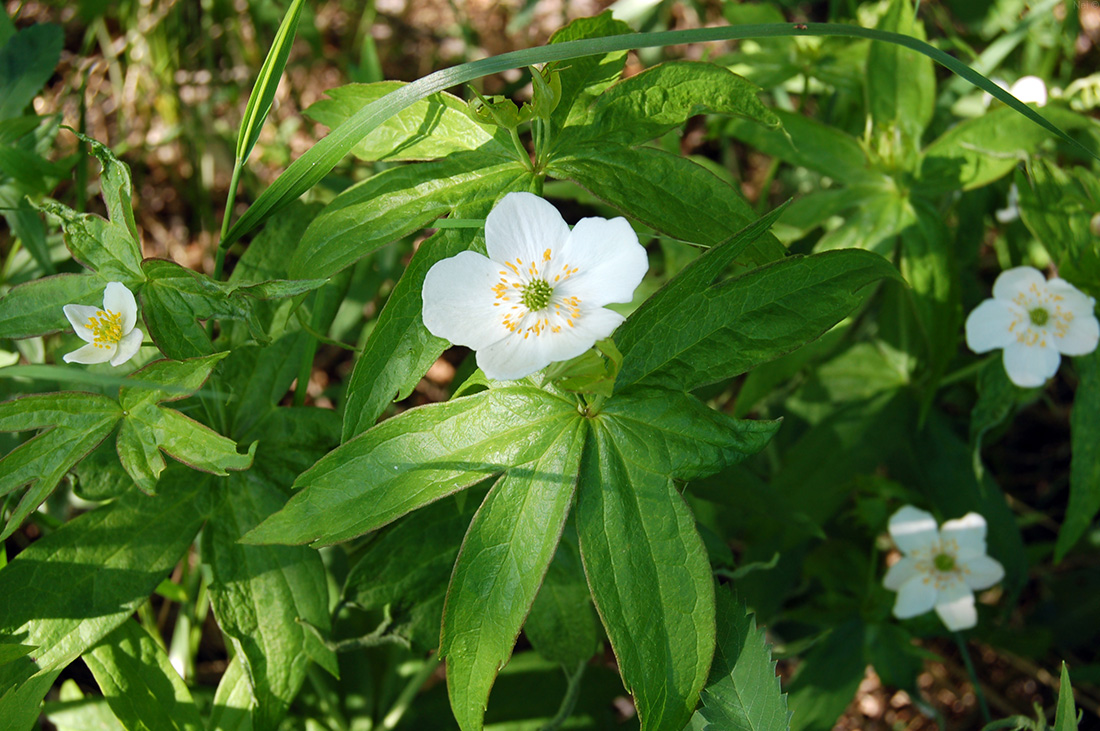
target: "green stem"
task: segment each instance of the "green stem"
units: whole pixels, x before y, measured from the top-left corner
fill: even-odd
[[[520,139],[518,132],[516,128],[509,128],[510,134],[520,160],[528,170],[533,172],[534,169],[529,154]]]
[[[437,652],[425,660],[422,666],[410,680],[384,718],[380,726],[381,731],[390,731],[395,728],[408,709],[413,699],[431,674],[435,671],[441,660],[439,653]]]
[[[235,198],[244,161],[238,158],[235,161],[227,197],[216,255],[216,260],[213,278],[217,281],[221,279],[224,267],[226,247],[220,244],[225,240],[230,227],[233,207],[235,203]]]
[[[955,632],[954,636],[966,668],[971,680],[975,694],[979,702],[980,709],[985,723],[988,724],[992,722],[991,714],[974,666],[972,662],[966,642],[961,632]]]
[[[568,683],[565,695],[557,713],[540,731],[557,731],[570,717],[576,705],[580,689],[580,682],[587,665],[587,661],[581,661],[576,670],[572,673],[566,672]]]
[[[993,356],[989,356],[961,368],[943,377],[939,382],[938,387],[942,388],[957,382],[964,380],[981,371],[990,361]]]

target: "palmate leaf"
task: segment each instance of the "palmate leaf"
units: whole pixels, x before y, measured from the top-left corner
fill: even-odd
[[[211,598],[218,625],[233,641],[256,700],[253,729],[275,728],[300,688],[310,662],[314,660],[336,675],[336,656],[304,622],[323,634],[329,631],[328,594],[324,567],[318,552],[303,546],[252,546],[239,543],[237,539],[284,504],[285,494],[255,471],[232,476],[226,485],[225,498],[212,515],[203,535],[203,559],[212,569]]]
[[[646,454],[623,446],[613,428],[599,421],[590,433],[581,468],[581,488],[578,492],[576,518],[582,558],[595,603],[615,653],[625,685],[633,696],[644,731],[680,731],[690,718],[706,679],[714,650],[715,630],[713,585],[707,555],[690,511],[666,474],[650,471],[634,460]]]
[[[27,689],[23,702],[34,708],[50,686],[52,678],[39,685],[39,680],[60,671],[124,622],[146,600],[187,549],[212,507],[212,495],[208,481],[182,468],[168,470],[155,498],[133,490],[110,504],[76,518],[25,549],[0,572],[0,596],[16,598],[0,602],[0,637],[39,648],[21,661],[0,667],[0,675],[14,690]],[[4,700],[0,701],[0,718],[8,718]],[[15,665],[13,673],[4,672]]]
[[[384,529],[368,544],[349,573],[344,588],[344,599],[363,609],[381,609],[390,604],[394,617],[393,633],[405,637],[421,649],[430,650],[438,648],[441,620],[446,593],[457,555],[472,518],[485,496],[485,490],[475,486],[470,492],[442,499],[400,519]]]
[[[383,160],[390,161],[427,160],[445,157],[450,154],[480,149],[500,155],[513,155],[514,151],[507,132],[499,128],[492,132],[467,113],[467,102],[444,91],[415,103],[398,113],[370,132],[351,152],[359,159],[369,161]],[[327,99],[316,102],[304,111],[307,116],[334,129],[364,106],[403,86],[405,82],[383,81],[370,84],[353,84],[326,90]]]
[[[416,408],[379,424],[329,453],[296,481],[297,491],[286,506],[243,537],[249,543],[311,543],[323,546],[352,538],[383,526],[409,512],[516,465],[526,464],[546,452],[566,423],[577,416],[576,403],[521,382],[450,401]]]
[[[557,663],[571,672],[595,653],[599,639],[598,622],[583,571],[575,529],[568,523],[524,626],[524,634],[538,653],[544,658]]]
[[[127,731],[203,731],[204,725],[189,690],[163,650],[144,628],[133,621],[126,621],[83,656],[84,661],[95,677],[113,713]]]
[[[28,484],[32,485],[18,503],[0,535],[0,541],[8,536],[51,494],[65,474],[107,437],[123,414],[118,402],[93,393],[66,392],[28,396],[0,403],[0,431],[16,431],[43,430],[36,436],[20,445],[0,459],[0,497]]]
[[[716,284],[710,284],[721,270],[711,260],[728,261],[726,246],[738,251],[761,235],[774,216],[776,211],[694,262],[638,309],[616,333],[616,341],[625,359],[616,383],[618,389],[637,382],[688,390],[742,373],[791,351],[820,336],[864,300],[863,288],[883,278],[901,278],[896,269],[883,257],[861,250],[832,251],[804,257],[792,256]]]
[[[575,412],[543,454],[531,462],[510,469],[491,490],[472,521],[455,564],[444,610],[439,652],[445,657],[451,707],[463,731],[480,731],[490,691],[499,669],[506,664],[557,546],[573,498],[586,428],[585,420]]]
[[[175,410],[160,406],[160,402],[176,400],[191,394],[203,384],[216,364],[228,354],[223,352],[211,356],[182,361],[157,361],[134,373],[132,378],[144,382],[142,388],[124,387],[120,390],[120,402],[124,415],[117,442],[119,457],[124,468],[141,490],[152,493],[165,466],[161,451],[194,469],[223,476],[228,474],[227,470],[245,470],[251,465],[256,443],[251,445],[247,454],[238,453],[235,442]],[[165,389],[150,388],[147,384],[164,384]]]
[[[206,330],[199,321],[213,318],[239,320],[246,322],[253,338],[266,343],[268,339],[254,312],[255,300],[279,299],[296,296],[316,289],[325,283],[325,279],[276,280],[254,283],[222,283],[170,261],[158,259],[147,259],[140,264],[148,280],[139,292],[143,317],[153,340],[166,356],[179,360],[209,355],[215,351]]]
[[[754,84],[723,67],[700,62],[674,61],[661,64],[619,82],[602,92],[589,111],[588,117],[563,131],[558,148],[566,152],[579,142],[589,143],[598,139],[600,143],[633,146],[646,142],[682,125],[692,116],[707,113],[746,117],[771,127],[778,127],[780,123],[775,114],[761,103],[757,97],[759,90]]]
[[[374,176],[342,192],[313,221],[307,229],[290,265],[292,275],[331,276],[378,248],[427,226],[436,219],[452,212],[458,207],[477,207],[495,202],[503,191],[528,189],[532,174],[522,163],[502,154],[481,151],[455,154],[438,161],[394,168]]]
[[[708,683],[701,694],[702,706],[697,713],[704,721],[702,731],[788,731],[789,715],[771,654],[762,631],[757,629],[754,616],[725,587],[716,591],[717,619],[717,645]]]

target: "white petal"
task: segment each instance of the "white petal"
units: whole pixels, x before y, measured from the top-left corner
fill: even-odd
[[[997,560],[985,555],[980,555],[959,564],[963,574],[963,579],[971,590],[980,590],[988,588],[998,583],[1004,578],[1005,572],[1003,567]]]
[[[883,580],[884,587],[895,592],[903,585],[919,573],[915,560],[906,557],[902,557],[899,561],[890,566]]]
[[[112,343],[107,344],[103,347],[98,347],[90,343],[64,355],[63,360],[67,363],[92,364],[97,364],[106,362],[113,358],[117,350],[117,345]]]
[[[143,339],[143,332],[139,329],[134,329],[122,337],[117,347],[117,352],[110,360],[111,365],[116,367],[128,361],[137,353],[141,346]]]
[[[1064,335],[1060,337],[1056,333],[1052,342],[1058,351],[1065,355],[1074,356],[1086,355],[1096,350],[1100,337],[1100,323],[1093,314],[1086,317],[1075,317]]]
[[[592,311],[585,311],[575,322],[575,327],[564,327],[557,333],[544,330],[538,335],[511,334],[486,348],[477,351],[477,364],[489,378],[497,380],[515,380],[536,372],[553,362],[568,360],[580,355],[593,346],[596,341],[608,337],[624,319],[621,315],[605,308],[599,308]]]
[[[902,552],[906,554],[916,551],[938,547],[939,541],[939,535],[937,523],[934,517],[928,512],[906,505],[897,511],[889,520],[888,530],[891,536]]]
[[[496,380],[516,380],[536,372],[548,365],[551,361],[546,352],[547,336],[530,336],[525,338],[520,334],[509,333],[508,336],[476,352],[476,362],[488,378]]]
[[[894,615],[901,620],[917,616],[931,610],[936,603],[938,593],[933,583],[926,575],[916,575],[899,588],[893,610]]]
[[[936,612],[949,630],[956,631],[973,627],[977,625],[977,615],[974,596],[970,588],[960,580],[952,581],[947,587],[940,590],[935,606]]]
[[[1048,98],[1048,93],[1045,83],[1040,77],[1034,76],[1024,76],[1017,80],[1010,88],[1010,93],[1024,103],[1034,103],[1041,107],[1047,104]]]
[[[986,553],[986,538],[987,528],[985,518],[978,513],[970,512],[961,518],[947,521],[943,525],[940,532],[943,550],[948,552],[955,556],[956,560],[963,561]]]
[[[993,297],[1002,300],[1013,300],[1018,294],[1027,292],[1033,284],[1041,290],[1045,287],[1046,281],[1041,272],[1032,267],[1022,266],[1003,271],[996,279],[993,288]]]
[[[1029,346],[1023,343],[1015,342],[1004,348],[1003,358],[1004,366],[1009,379],[1018,386],[1027,388],[1040,387],[1057,372],[1060,361],[1060,355],[1054,347],[1043,347],[1037,344]]]
[[[130,332],[135,327],[137,316],[137,308],[135,298],[132,292],[120,282],[111,282],[106,285],[104,296],[104,308],[114,313],[121,313],[121,332],[125,334]]]
[[[555,207],[547,201],[530,193],[514,192],[506,195],[487,216],[485,228],[486,247],[489,258],[498,263],[514,261],[518,258],[525,263],[542,262],[547,248],[556,253],[569,237],[569,228]]]
[[[492,287],[500,282],[502,267],[480,254],[467,251],[450,258],[439,261],[430,268],[425,278],[422,293],[424,325],[433,335],[478,350],[502,339],[510,334],[503,324],[503,315],[511,306],[518,303],[516,295],[512,294],[509,301],[497,299]]]
[[[580,270],[560,286],[566,296],[577,296],[585,305],[600,306],[610,303],[628,303],[648,269],[648,258],[644,247],[640,245],[636,233],[623,217],[613,219],[587,218],[580,220],[551,264],[551,272],[557,271],[563,264]]]
[[[1081,292],[1067,282],[1059,278],[1054,278],[1047,283],[1048,291],[1062,298],[1058,305],[1063,311],[1072,314],[1073,319],[1064,335],[1060,337],[1054,332],[1053,344],[1062,354],[1075,356],[1088,354],[1095,350],[1100,339],[1100,326],[1095,313],[1095,300]]]
[[[968,316],[965,325],[965,329],[967,346],[975,353],[984,353],[994,349],[1004,348],[1016,340],[1014,333],[1009,329],[1013,322],[1026,317],[1026,313],[1020,313],[1016,304],[1001,299],[986,299],[975,308]]]
[[[76,334],[83,340],[89,343],[93,342],[95,338],[95,334],[93,330],[87,326],[87,322],[95,316],[101,309],[97,307],[82,305],[64,305],[63,310],[66,317],[72,326]]]

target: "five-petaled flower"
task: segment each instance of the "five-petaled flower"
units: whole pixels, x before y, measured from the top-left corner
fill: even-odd
[[[78,336],[88,344],[63,356],[66,363],[96,364],[110,361],[111,366],[119,366],[134,356],[142,344],[143,332],[135,327],[137,316],[136,300],[129,289],[119,282],[109,282],[105,289],[102,308],[83,305],[65,305],[63,310]]]
[[[626,219],[584,218],[571,231],[557,210],[548,202],[530,193],[509,193],[490,212],[484,225],[487,256],[468,251],[435,263],[426,275],[423,291],[423,320],[428,330],[435,335],[476,351],[477,364],[490,379],[517,380],[556,362],[580,356],[598,340],[608,337],[624,319],[604,305],[629,302],[648,268],[647,254]]]
[[[1062,354],[1073,356],[1088,354],[1097,348],[1100,326],[1094,311],[1096,302],[1059,277],[1046,281],[1038,270],[1025,266],[1006,270],[999,275],[994,284],[992,298],[984,301],[969,314],[965,325],[967,346],[978,354],[1003,347],[1004,367],[1011,381],[1021,387],[1039,387],[1057,371]]]
[[[904,556],[889,568],[884,579],[885,588],[898,592],[893,612],[901,620],[925,613],[934,608],[948,629],[953,631],[974,627],[977,622],[974,591],[992,587],[1004,577],[1004,569],[1000,563],[986,555],[986,520],[979,514],[971,512],[959,519],[946,521],[940,529],[931,513],[907,505],[898,510],[889,520],[889,533]]]

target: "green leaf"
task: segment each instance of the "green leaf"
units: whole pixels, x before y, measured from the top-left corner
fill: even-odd
[[[97,141],[78,133],[78,137],[89,146],[101,165],[100,184],[103,198],[108,210],[109,220],[93,214],[83,214],[56,202],[46,201],[39,205],[39,209],[60,219],[66,244],[76,260],[108,281],[121,281],[133,289],[144,280],[141,246],[132,207],[132,187],[130,169],[115,156],[111,150]]]
[[[913,199],[911,206],[915,222],[901,232],[900,272],[912,290],[914,307],[925,345],[926,376],[928,380],[929,398],[933,395],[939,380],[956,354],[961,312],[960,297],[957,284],[959,278],[954,253],[954,247],[940,213],[924,200]]]
[[[499,669],[507,663],[517,638],[555,552],[572,501],[586,430],[585,422],[575,411],[571,420],[565,422],[543,454],[531,462],[511,468],[491,490],[470,525],[456,563],[447,596],[440,639],[440,654],[445,657],[449,695],[457,723],[464,731],[481,730],[490,691]]]
[[[633,146],[646,142],[682,125],[692,116],[707,113],[746,117],[772,127],[779,127],[779,119],[757,99],[758,87],[724,67],[706,63],[685,61],[673,61],[661,64],[615,84],[602,92],[586,119],[575,129],[569,127],[558,144],[558,149],[568,149],[575,146],[574,140],[598,141],[602,144]]]
[[[390,161],[427,160],[445,157],[452,154],[478,150],[496,156],[510,156],[515,154],[506,133],[502,141],[467,113],[467,102],[451,94],[440,92],[413,104],[386,120],[363,138],[350,152],[360,159],[368,161]],[[305,115],[334,129],[368,104],[405,85],[398,81],[384,81],[370,84],[351,84],[326,90],[327,99],[316,102],[305,110]]]
[[[82,274],[59,274],[24,283],[13,288],[0,300],[0,338],[18,339],[48,334],[70,328],[62,308],[67,304],[87,304],[102,305],[104,290],[108,282],[96,273]]]
[[[582,558],[595,603],[614,650],[625,685],[633,696],[644,731],[681,731],[695,708],[711,663],[715,639],[714,591],[706,550],[694,526],[694,518],[668,476],[649,471],[637,463],[637,450],[624,448],[622,430],[611,420],[594,422],[581,466],[581,486],[578,492],[576,518]]]
[[[1055,562],[1060,561],[1087,531],[1100,509],[1100,351],[1094,350],[1090,355],[1075,358],[1074,362],[1080,378],[1071,415],[1071,443],[1070,494],[1064,522],[1059,532],[1055,553]]]
[[[0,572],[0,596],[18,596],[21,600],[0,602],[0,634],[39,648],[31,658],[35,667],[44,672],[63,669],[125,621],[147,599],[187,549],[211,508],[208,482],[183,469],[168,471],[155,498],[134,490],[106,506],[80,516],[26,548]]]
[[[35,208],[25,196],[22,190],[14,185],[0,185],[0,209],[4,209],[3,217],[14,237],[18,239],[44,273],[52,275],[56,273],[56,268],[52,261],[44,223]]]
[[[329,409],[298,407],[271,408],[251,429],[242,433],[238,440],[243,444],[254,440],[258,444],[252,470],[261,473],[269,482],[287,489],[299,475],[339,443],[340,419],[336,412]]]
[[[0,696],[0,717],[5,723],[5,728],[17,731],[33,728],[40,714],[40,708],[42,700],[54,683],[61,671],[59,670],[43,671],[29,676],[19,684],[1,683],[0,687],[5,687],[5,691]],[[0,681],[6,681],[10,679],[0,677]],[[33,669],[33,663],[28,663]]]
[[[683,392],[654,388],[635,388],[617,395],[608,401],[600,414],[601,421],[614,426],[617,442],[642,469],[682,480],[694,480],[711,475],[762,450],[779,428],[780,421],[735,420],[707,406],[693,396]]]
[[[17,31],[0,49],[0,119],[6,119],[20,115],[52,75],[59,61],[64,39],[62,28],[54,24],[39,24]]]
[[[573,670],[586,661],[596,652],[599,639],[599,633],[590,593],[585,578],[574,531],[570,531],[568,523],[566,534],[560,542],[524,626],[524,633],[538,653],[546,659],[560,664],[565,668]]]
[[[303,6],[303,0],[292,0],[277,31],[248,100],[238,135],[236,150],[236,159],[242,161],[248,158],[259,137],[270,108],[290,52]]]
[[[797,113],[780,110],[772,110],[783,127],[777,129],[769,128],[749,120],[741,119],[730,120],[725,127],[727,133],[751,145],[761,152],[794,165],[804,167],[848,184],[881,185],[881,176],[872,171],[865,152],[859,141],[837,128]]]
[[[1056,716],[1053,731],[1078,731],[1078,715],[1075,707],[1074,696],[1066,663],[1062,661]]]
[[[42,714],[61,731],[124,731],[123,727],[118,721],[110,709],[105,698],[101,696],[85,696],[75,681],[70,678],[62,682],[59,692],[59,700],[47,702],[42,709]],[[30,728],[32,722],[28,722],[25,727]],[[20,728],[14,723],[12,728]]]
[[[865,674],[866,664],[863,652],[863,626],[858,620],[850,620],[836,627],[822,640],[818,641],[804,657],[788,688],[788,702],[791,712],[790,728],[794,731],[827,731],[833,728],[837,720],[851,702]]]
[[[899,278],[894,266],[878,255],[859,250],[842,250],[801,257],[796,255],[678,298],[653,298],[656,304],[642,307],[619,329],[616,340],[625,358],[616,387],[640,382],[687,390],[735,376],[791,351],[816,338],[845,317],[865,298],[864,287],[883,278]]]
[[[238,453],[235,442],[177,411],[160,406],[160,402],[180,399],[201,387],[214,367],[227,353],[219,353],[211,356],[183,361],[157,361],[135,372],[132,377],[145,382],[173,387],[171,391],[154,388],[122,388],[119,393],[124,416],[116,444],[122,465],[141,490],[152,494],[166,465],[159,452],[163,452],[194,469],[224,476],[231,470],[243,470],[251,466],[256,443],[251,445],[247,454]]]
[[[440,217],[452,212],[460,205],[466,207],[495,202],[503,190],[526,187],[520,181],[530,179],[530,172],[517,161],[474,153],[458,153],[440,161],[402,166],[388,170],[346,190],[335,198],[310,225],[290,265],[291,274],[331,276],[377,248],[424,228]]]
[[[548,173],[558,178],[572,180],[618,210],[660,232],[685,241],[709,245],[722,241],[755,218],[751,208],[737,190],[694,162],[655,148],[631,148],[601,144],[573,148],[568,155],[553,159],[548,167]],[[692,190],[692,196],[684,197],[683,191]]]
[[[312,657],[335,674],[337,657],[303,621],[325,634],[330,630],[328,592],[325,573],[318,551],[302,546],[252,546],[239,543],[239,538],[283,505],[286,495],[279,489],[250,472],[233,476],[226,485],[225,498],[212,515],[203,533],[203,559],[211,566],[211,600],[220,628],[234,641],[258,702],[252,726],[258,729],[275,728],[300,688]]]
[[[0,535],[1,540],[11,535],[22,523],[54,490],[64,475],[108,436],[122,415],[119,405],[111,399],[92,393],[67,392],[27,396],[0,403],[0,431],[17,431],[42,430],[38,435],[23,443],[0,459],[0,497],[26,485],[31,485],[13,511]]]
[[[148,279],[140,293],[143,317],[153,340],[166,356],[179,360],[209,355],[214,350],[205,329],[198,321],[212,318],[240,320],[247,324],[252,337],[262,342],[269,340],[256,315],[255,300],[287,298],[311,291],[325,284],[323,279],[282,280],[243,284],[222,283],[170,261],[158,259],[146,259],[141,265]]]
[[[1087,168],[1070,168],[1064,170],[1053,163],[1040,158],[1031,158],[1028,163],[1026,177],[1021,170],[1016,173],[1016,183],[1019,194],[1019,208],[1022,221],[1051,254],[1061,277],[1093,296],[1100,295],[1100,256],[1092,224],[1093,218],[1100,208],[1100,182]]]
[[[326,176],[341,159],[368,133],[394,114],[431,94],[501,71],[598,54],[612,54],[630,49],[685,43],[799,35],[867,38],[912,48],[943,65],[1066,141],[1077,151],[1095,160],[1099,158],[1046,119],[949,54],[914,38],[877,30],[831,23],[808,23],[795,26],[785,23],[702,28],[680,31],[630,34],[563,42],[471,62],[430,74],[361,109],[300,157],[270,186],[229,230],[219,245],[227,247],[265,220],[269,215],[294,201]],[[558,109],[570,107],[564,102]]]
[[[207,726],[209,731],[252,731],[252,710],[255,704],[254,694],[240,654],[231,660],[217,687]]]
[[[417,408],[385,421],[328,454],[294,483],[298,490],[285,507],[248,534],[244,540],[251,543],[299,543],[332,544],[374,530],[411,511],[515,465],[524,464],[543,454],[561,430],[577,413],[575,403],[520,382],[451,401]]]
[[[969,434],[971,446],[977,457],[980,453],[985,435],[1009,418],[1018,405],[1034,398],[1035,390],[1018,387],[1009,380],[1000,357],[994,357],[978,372],[977,385],[978,398],[971,413]],[[1080,398],[1079,390],[1076,398]]]
[[[896,189],[867,188],[854,186],[843,191],[849,195],[852,207],[844,217],[843,223],[822,235],[813,248],[817,252],[853,248],[861,248],[892,258],[897,246],[897,236],[916,222],[912,203]]]
[[[624,69],[627,55],[626,51],[619,50],[607,53],[587,55],[549,64],[548,68],[559,75],[561,83],[561,97],[551,116],[551,122],[555,132],[565,126],[578,123],[587,116],[589,106],[613,83],[618,79]],[[631,28],[624,22],[614,19],[610,10],[596,16],[576,19],[550,36],[549,44],[554,44],[583,39],[591,39],[632,33]]]
[[[910,138],[914,144],[919,142],[920,134],[932,119],[936,98],[936,83],[933,63],[930,58],[892,44],[872,44],[868,53],[866,77],[870,111],[875,126],[881,129],[902,128],[906,137]],[[926,40],[925,30],[910,0],[893,0],[878,26],[882,30],[912,36],[922,41]]]
[[[961,122],[950,129],[934,141],[924,150],[916,190],[928,197],[956,190],[970,190],[984,186],[1008,174],[1022,161],[1027,159],[1050,134],[1011,109],[1000,108],[985,113],[983,116]]]
[[[204,726],[191,694],[165,652],[136,621],[126,621],[83,656],[84,661],[95,677],[113,713],[128,731],[204,731]]]
[[[437,649],[439,642],[444,600],[458,552],[474,514],[484,498],[484,491],[475,489],[473,494],[442,499],[396,521],[385,529],[367,545],[348,575],[344,590],[344,599],[364,609],[381,609],[390,604],[396,626],[392,630],[427,650]]]
[[[719,589],[716,593],[717,617],[717,645],[708,683],[702,693],[702,706],[698,713],[705,720],[704,731],[787,731],[789,724],[786,697],[781,691],[773,660],[762,630],[757,629],[755,619],[746,606],[734,598],[730,589]]]

